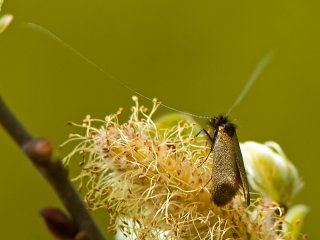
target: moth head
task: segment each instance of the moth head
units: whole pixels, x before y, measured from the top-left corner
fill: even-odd
[[[220,115],[221,116],[214,117],[209,120],[209,125],[215,129],[216,129],[220,126],[224,125],[229,122],[228,118],[226,116]]]
[[[217,130],[220,128],[223,132],[227,133],[230,137],[234,137],[233,136],[236,130],[236,125],[229,121],[227,117],[222,115],[219,116],[215,117],[214,117],[209,120],[209,124],[213,129]]]

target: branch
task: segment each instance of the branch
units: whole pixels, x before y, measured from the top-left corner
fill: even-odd
[[[52,156],[53,148],[46,139],[33,138],[12,113],[8,108],[0,96],[0,123],[8,133],[24,152],[42,175],[49,183],[55,191],[66,209],[69,213],[75,226],[78,231],[75,235],[78,240],[101,240],[105,239],[101,232],[96,225],[89,213],[80,197],[69,179],[67,170],[63,165],[60,160],[54,159]],[[43,217],[48,216],[42,214]],[[48,219],[46,219],[47,225],[48,223]]]

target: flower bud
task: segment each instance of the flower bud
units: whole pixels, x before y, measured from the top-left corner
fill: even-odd
[[[6,14],[1,17],[0,18],[0,33],[2,33],[8,26],[12,21],[13,20],[13,16],[9,14]]]
[[[300,204],[298,205],[292,206],[288,211],[285,218],[286,224],[285,226],[284,224],[284,230],[291,238],[289,239],[301,239],[301,230],[304,220],[310,209],[306,205]]]
[[[270,141],[263,144],[251,141],[241,144],[241,147],[249,182],[253,190],[259,192],[262,196],[270,201],[274,201],[283,206],[287,206],[301,189],[303,184],[294,165],[289,161],[278,144]]]

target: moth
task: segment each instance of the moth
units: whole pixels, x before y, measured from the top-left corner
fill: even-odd
[[[255,81],[272,58],[272,52],[270,52],[265,56],[264,56],[255,69],[243,88],[238,97],[230,108],[226,115],[222,115],[215,117],[209,119],[209,127],[213,130],[213,134],[211,136],[204,128],[203,130],[211,141],[211,146],[210,151],[205,161],[207,160],[211,152],[213,153],[213,157],[212,178],[211,176],[212,186],[211,193],[213,202],[218,206],[224,206],[232,200],[239,191],[240,187],[242,188],[245,199],[248,206],[250,205],[250,199],[249,186],[240,147],[236,132],[236,125],[227,119],[227,115],[239,104]]]
[[[213,152],[212,183],[211,193],[213,202],[218,206],[223,206],[230,202],[238,192],[240,187],[242,188],[246,201],[247,205],[250,206],[250,198],[249,187],[244,164],[236,131],[236,126],[225,116],[220,115],[220,116],[209,119],[209,126],[213,129],[213,133],[212,137],[206,130],[204,130],[211,142],[211,146],[210,153]]]

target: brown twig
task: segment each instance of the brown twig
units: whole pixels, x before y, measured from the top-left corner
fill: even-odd
[[[101,240],[105,239],[90,215],[80,197],[70,181],[68,177],[67,169],[62,164],[60,160],[54,159],[52,157],[53,148],[46,139],[41,139],[33,138],[12,113],[6,105],[0,95],[0,123],[8,133],[25,153],[45,179],[46,179],[53,188],[59,197],[61,201],[69,213],[78,232],[75,237],[75,239],[88,240]],[[48,218],[46,214],[41,214],[44,216],[47,223],[51,224],[51,219],[46,219]]]

